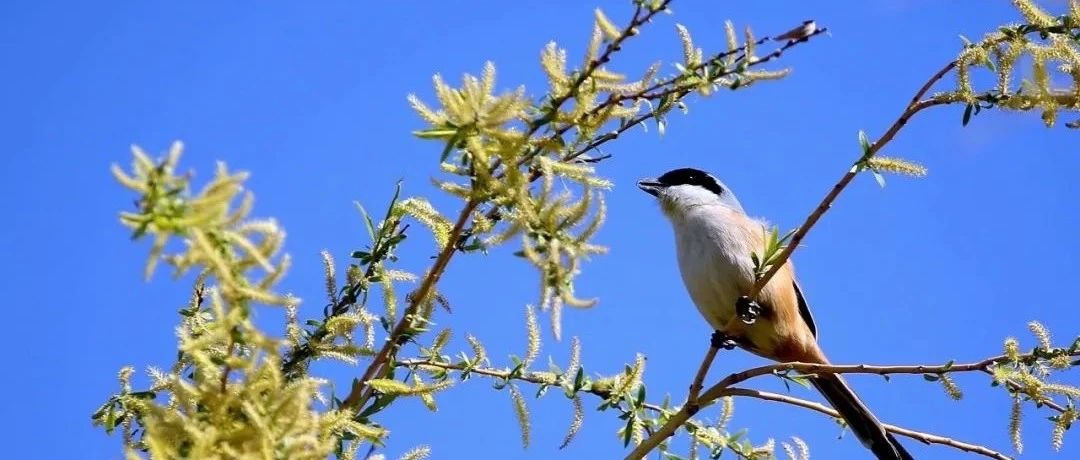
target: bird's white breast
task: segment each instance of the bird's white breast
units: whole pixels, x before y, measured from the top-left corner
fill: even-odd
[[[677,257],[682,277],[691,298],[700,312],[714,329],[722,329],[735,314],[735,301],[753,283],[753,267],[750,257],[751,252],[761,248],[752,247],[756,238],[748,232],[762,231],[753,221],[740,212],[723,205],[695,207],[671,219],[677,243]]]

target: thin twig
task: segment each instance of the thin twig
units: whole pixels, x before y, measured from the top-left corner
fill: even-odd
[[[315,356],[315,348],[330,332],[325,326],[327,321],[348,311],[350,306],[358,302],[354,295],[343,295],[324,309],[324,318],[321,325],[302,343],[296,346],[287,354],[288,358],[283,362],[282,367],[283,374],[290,378],[295,375],[305,361]],[[400,219],[392,219],[386,224],[390,226],[386,230],[387,237],[381,238],[376,237],[372,247],[372,257],[365,270],[363,279],[370,279],[374,274],[381,260],[379,253],[389,250],[384,246],[380,248],[383,241],[404,234],[409,225],[398,227],[401,223]],[[365,299],[361,304],[366,304],[366,290]]]
[[[702,405],[723,396],[725,389],[755,377],[766,375],[773,375],[789,371],[796,371],[802,374],[872,374],[881,375],[904,374],[944,374],[970,372],[983,372],[993,376],[991,369],[995,365],[1013,361],[1005,354],[970,363],[957,363],[942,365],[905,365],[881,366],[860,364],[856,365],[839,365],[793,362],[768,365],[730,374],[711,387],[701,397]],[[1019,355],[1019,362],[1028,362],[1040,357],[1033,353]],[[1065,409],[1052,401],[1039,402],[1062,413]],[[1069,352],[1069,356],[1080,356],[1080,350]]]
[[[359,409],[369,399],[372,393],[370,387],[366,385],[369,380],[380,377],[385,374],[385,364],[390,360],[391,356],[402,344],[407,332],[412,325],[413,316],[417,313],[421,304],[426,302],[449,263],[456,250],[456,244],[478,203],[470,199],[461,211],[450,233],[447,244],[440,252],[428,273],[422,280],[420,285],[412,295],[412,299],[402,316],[391,331],[385,342],[360,379],[354,381],[350,392],[341,405],[346,408]]]
[[[768,282],[783,266],[810,230],[831,207],[834,201],[861,170],[857,168],[851,168],[845,173],[792,236],[789,242],[766,273],[757,280],[747,296],[753,298],[757,296]],[[947,102],[931,99],[923,102],[924,95],[951,70],[958,64],[954,59],[931,76],[917,91],[905,109],[884,134],[870,145],[869,150],[860,158],[861,162],[874,156],[881,148],[888,144],[913,115],[929,107],[943,104]]]
[[[983,446],[967,443],[942,436],[913,430],[889,424],[882,423],[883,427],[889,432],[911,438],[926,444],[939,444],[958,449],[962,451],[974,453],[998,460],[1012,460],[1008,456]],[[727,388],[723,396],[740,396],[785,403],[816,411],[835,418],[840,418],[840,414],[833,409],[822,404],[785,395],[752,389],[736,388]]]
[[[471,199],[462,211],[451,233],[447,244],[438,255],[432,268],[413,295],[413,299],[402,318],[395,326],[386,342],[367,369],[361,379],[354,381],[352,389],[343,402],[343,406],[356,409],[363,406],[372,394],[371,388],[366,386],[367,381],[383,373],[385,365],[397,348],[403,344],[402,339],[411,324],[410,315],[414,314],[420,304],[426,299],[454,253],[473,232],[464,228],[472,213],[481,203]],[[665,9],[672,0],[666,0],[654,9],[645,9],[640,3],[636,8],[632,19],[620,35],[609,44],[598,58],[590,61],[582,72],[575,80],[567,92],[552,100],[549,110],[541,117],[529,123],[526,137],[532,136],[542,127],[551,122],[563,104],[576,94],[577,89],[600,67],[610,61],[612,55],[621,49],[622,43],[628,38],[637,34],[637,28],[646,23]],[[492,169],[497,168],[499,164],[495,164]]]
[[[697,407],[684,407],[670,416],[664,425],[635,448],[626,458],[631,459],[641,459],[666,439],[671,436],[701,407],[707,406],[719,398],[729,395],[728,391],[734,385],[758,376],[775,374],[781,372],[794,370],[806,374],[832,373],[837,374],[851,374],[855,373],[884,375],[893,374],[941,374],[965,372],[987,372],[993,365],[1010,361],[1006,355],[999,355],[976,362],[963,364],[935,365],[886,366],[856,365],[827,365],[808,363],[782,363],[759,367],[731,374],[704,392],[697,400]],[[1019,362],[1025,362],[1038,357],[1034,353],[1019,356]],[[1051,401],[1038,402],[1059,411],[1064,409]],[[1070,356],[1080,356],[1080,350],[1070,352]]]
[[[927,444],[940,444],[968,452],[977,453],[998,460],[1010,460],[1010,458],[983,446],[963,442],[939,435],[917,431],[889,424],[884,424],[886,431],[914,439]],[[722,396],[731,396],[748,397],[785,403],[813,410],[838,419],[840,415],[834,410],[819,403],[779,394],[737,387],[726,387]],[[558,385],[558,376],[548,373],[521,373],[516,375],[509,370],[478,367],[469,367],[468,372],[474,374],[505,380],[515,380],[543,385]],[[413,368],[428,366],[445,370],[466,371],[465,365],[421,359],[409,359],[396,362],[398,366]],[[612,396],[609,392],[586,387],[579,390],[606,400]],[[671,414],[672,410],[655,404],[645,403],[642,407],[659,414]],[[938,366],[907,366],[914,367],[934,368]],[[866,366],[872,369],[882,368],[882,366]],[[693,423],[688,418],[684,423]]]
[[[745,52],[747,45],[716,54],[695,67],[688,68],[686,72],[661,81],[639,91],[628,93],[611,93],[605,101],[584,114],[582,118],[587,119],[626,101],[642,99],[653,101],[674,95],[677,101],[698,88],[678,85],[684,80],[694,75],[699,70],[710,63],[719,61],[740,51]],[[602,145],[616,139],[623,133],[645,122],[661,115],[658,111],[651,111],[631,118],[622,123],[616,128],[592,139],[584,146],[565,155],[561,161],[572,161],[598,148]],[[747,67],[757,66],[779,58],[789,49],[819,34],[826,32],[828,28],[820,28],[802,40],[791,41],[762,57],[746,64]],[[546,137],[546,141],[552,141],[560,138],[577,125],[573,123],[568,123],[554,129],[552,133]],[[518,163],[519,167],[532,160],[541,151],[538,149],[525,155]],[[493,222],[501,219],[498,207],[487,212],[485,217]],[[530,123],[527,135],[532,136],[542,125]],[[714,79],[733,74],[735,70],[727,70],[710,76]],[[531,183],[543,175],[535,168],[528,179]],[[547,122],[554,112],[549,111],[541,119]],[[598,162],[611,156],[606,155],[589,162]],[[754,44],[760,45],[769,38],[765,37]],[[471,235],[471,229],[466,231],[466,235]],[[502,164],[497,160],[494,167]],[[670,1],[664,3],[665,8]],[[609,47],[605,52],[613,49]]]
[[[707,373],[720,348],[711,344],[701,364],[690,387],[686,405],[690,408],[691,415],[699,408],[698,401],[698,396],[703,388],[703,384],[706,377]]]
[[[658,100],[674,95],[676,100],[680,100],[689,93],[696,91],[696,87],[681,86],[680,83],[711,62],[716,62],[741,50],[747,49],[746,45],[732,50],[721,52],[686,72],[662,81],[640,91],[626,94],[612,93],[606,101],[585,114],[583,118],[594,116],[614,105],[627,101],[646,99],[651,101]],[[586,146],[565,156],[564,161],[576,158],[595,149],[606,142],[616,139],[621,133],[645,121],[657,117],[659,113],[653,111],[635,117],[621,125],[615,130],[598,137],[589,142]],[[749,62],[746,67],[758,66],[779,58],[789,49],[808,40],[812,37],[827,31],[826,27],[817,30],[802,40],[789,42],[764,56]],[[735,69],[716,73],[709,76],[714,80],[736,73]],[[559,137],[575,125],[569,124],[555,131],[551,138]]]

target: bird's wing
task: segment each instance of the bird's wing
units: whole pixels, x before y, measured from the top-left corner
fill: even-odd
[[[808,305],[802,293],[797,281],[793,281],[793,285],[798,302],[799,311],[800,315],[816,339],[817,336],[817,329],[812,315]]]

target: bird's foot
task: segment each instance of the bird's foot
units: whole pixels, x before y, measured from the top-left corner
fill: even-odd
[[[741,321],[748,325],[752,324],[756,321],[762,310],[759,304],[752,299],[746,296],[740,296],[736,303],[736,312]]]
[[[711,339],[711,345],[713,348],[729,350],[736,348],[738,344],[734,338],[721,331],[717,330],[713,332]]]

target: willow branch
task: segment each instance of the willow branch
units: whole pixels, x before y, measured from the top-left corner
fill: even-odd
[[[603,65],[609,62],[613,54],[621,50],[622,43],[630,37],[638,34],[638,27],[648,23],[654,16],[667,9],[672,0],[665,0],[655,8],[644,9],[641,3],[637,5],[631,20],[615,39],[607,45],[604,51],[596,58],[590,61],[565,93],[552,101],[552,110],[548,111],[543,118],[531,124],[527,135],[535,133],[538,129],[548,122],[552,121],[558,115],[558,110],[564,103],[577,94],[577,90]]]
[[[878,151],[890,142],[907,123],[911,117],[923,110],[935,106],[963,102],[963,101],[946,98],[937,98],[923,99],[932,87],[959,64],[958,60],[953,60],[934,73],[919,89],[910,100],[906,108],[882,136],[872,143],[869,149],[858,161],[864,161],[876,155]],[[748,295],[751,299],[756,297],[776,272],[782,267],[810,230],[831,207],[834,201],[858,173],[859,169],[853,168],[846,172],[792,236],[790,242],[779,255],[776,261],[770,268],[755,284]],[[1077,102],[1075,95],[1067,93],[1052,95],[1059,105],[1074,106]],[[1006,40],[1002,38],[995,41],[995,43]],[[1040,30],[1036,29],[1028,33],[1035,33]],[[981,101],[986,97],[979,97]]]
[[[456,251],[472,232],[464,228],[472,213],[482,203],[471,199],[462,210],[452,230],[447,244],[436,257],[436,261],[412,296],[405,313],[390,333],[386,341],[360,379],[355,381],[349,394],[343,402],[343,407],[356,409],[363,406],[372,394],[372,389],[366,385],[367,381],[380,377],[386,373],[388,363],[396,351],[407,339],[413,316],[432,293],[435,285]],[[554,119],[562,105],[574,96],[579,88],[603,65],[610,61],[611,57],[620,50],[624,41],[638,33],[638,28],[666,9],[672,0],[665,0],[655,8],[645,8],[641,3],[637,6],[630,22],[596,59],[590,61],[574,81],[568,91],[552,100],[545,114],[529,123],[526,136],[531,136]],[[498,168],[498,163],[492,169]]]
[[[349,408],[360,408],[369,399],[372,393],[370,387],[366,387],[366,381],[385,374],[385,365],[407,337],[406,333],[411,326],[412,316],[418,311],[418,307],[426,300],[455,252],[473,232],[464,228],[472,213],[481,203],[471,199],[462,210],[452,230],[447,244],[436,257],[436,261],[418,289],[414,293],[405,313],[392,330],[385,344],[359,380],[355,381],[349,394],[343,402],[343,406]],[[617,38],[608,44],[599,57],[590,61],[565,93],[553,99],[548,110],[540,117],[531,121],[528,125],[526,137],[531,136],[554,119],[559,110],[600,67],[610,61],[611,57],[620,50],[624,41],[638,33],[637,28],[651,20],[654,16],[665,10],[672,0],[665,0],[656,8],[645,8],[639,3],[630,22]],[[500,165],[494,164],[492,171]]]
[[[867,365],[826,365],[810,363],[782,363],[758,367],[729,375],[702,393],[695,407],[687,405],[672,415],[664,425],[635,448],[626,458],[631,459],[641,459],[674,433],[695,414],[698,408],[707,406],[719,398],[730,395],[729,391],[732,386],[758,376],[794,371],[806,374],[876,374],[880,375],[901,374],[942,374],[972,372],[981,372],[990,373],[994,365],[1013,361],[1004,355],[999,355],[972,363],[937,365],[879,366]],[[1036,353],[1029,353],[1018,356],[1018,362],[1029,363],[1041,356]],[[1037,401],[1060,412],[1065,409],[1052,401]],[[1017,390],[1023,388],[1014,382],[1006,382],[1010,389]],[[1070,356],[1080,356],[1080,350],[1068,352]]]
[[[321,325],[302,343],[293,347],[287,354],[288,358],[283,362],[282,367],[283,374],[291,378],[302,368],[306,361],[316,355],[315,347],[328,336],[329,332],[325,325],[327,321],[332,318],[343,314],[349,311],[349,307],[357,303],[356,295],[342,295],[324,309],[324,318]],[[387,221],[386,237],[376,237],[372,245],[372,259],[368,262],[363,278],[370,279],[389,250],[384,241],[395,236],[403,235],[409,225],[401,226],[400,218]],[[385,234],[379,231],[379,235]]]
[[[715,345],[711,345],[705,357],[700,365],[695,377],[690,386],[686,405],[693,411],[700,407],[698,403],[698,398],[700,393],[703,388],[703,383],[707,375],[707,373],[720,348]]]
[[[940,444],[966,452],[974,453],[998,460],[1012,460],[1008,457],[987,447],[955,440],[950,438],[934,434],[917,431],[889,424],[883,424],[884,428],[889,432],[907,437],[928,444]],[[748,397],[765,400],[784,403],[816,411],[834,418],[840,418],[840,414],[833,409],[822,404],[785,395],[751,389],[733,387],[725,389],[724,396],[735,396]]]
[[[739,52],[745,53],[737,58],[746,60],[747,43],[742,46],[716,54],[698,65],[688,68],[686,72],[660,81],[639,91],[628,93],[610,93],[605,101],[582,115],[582,119],[588,119],[627,101],[643,100],[657,101],[669,96],[680,100],[690,93],[697,90],[697,86],[681,84],[711,63],[718,62]],[[601,159],[583,160],[582,156],[617,138],[623,133],[663,114],[658,111],[649,111],[626,120],[614,129],[591,139],[582,146],[564,155],[562,161],[587,161],[596,162]],[[802,40],[790,41],[762,57],[746,62],[746,67],[755,67],[780,58],[788,50],[818,35],[826,32],[828,28],[819,28]],[[542,117],[529,123],[526,137],[530,137],[552,120],[557,113],[558,106],[552,106]],[[573,123],[567,123],[553,129],[542,144],[559,139],[577,125]],[[574,83],[573,88],[577,88],[585,82],[581,76],[586,77],[598,67],[591,64],[599,61],[594,60]],[[523,166],[540,154],[541,150],[537,149],[526,154],[518,163],[518,167]],[[634,18],[622,35],[626,35],[633,27],[635,23],[644,24],[651,17],[638,21],[638,13],[635,13]],[[500,211],[496,208],[486,212],[486,218],[493,221],[500,220]],[[715,79],[733,74],[736,70],[726,70],[710,76]],[[564,103],[577,89],[570,89],[563,97],[557,98],[555,102]],[[603,59],[621,48],[609,46],[599,59]],[[529,178],[530,183],[538,179],[542,173],[534,168]],[[764,37],[753,44],[760,45],[770,38]],[[669,4],[670,0],[663,3],[661,10]],[[471,229],[465,232],[471,235]],[[501,164],[498,160],[495,167]]]
[[[452,371],[466,372],[504,380],[513,380],[542,385],[559,385],[559,378],[556,374],[539,372],[514,373],[509,370],[480,367],[467,367],[462,364],[447,363],[425,359],[407,359],[396,362],[396,366],[400,367],[415,368],[429,367]],[[611,397],[611,392],[601,390],[589,386],[578,390],[607,400]],[[645,403],[641,406],[653,412],[664,414],[671,413],[671,410],[656,404]]]
[[[773,375],[793,371],[803,374],[872,374],[881,375],[904,374],[934,374],[938,375],[955,373],[982,372],[993,376],[992,367],[998,364],[1013,362],[1007,355],[999,355],[975,362],[961,364],[957,363],[941,365],[906,365],[880,366],[860,364],[856,365],[831,365],[795,362],[768,365],[730,374],[707,390],[701,397],[701,404],[706,404],[724,395],[727,388],[755,377],[766,375]],[[1018,361],[1026,363],[1036,360],[1040,356],[1034,352],[1018,356]],[[1065,408],[1051,401],[1040,401],[1040,403],[1063,413]],[[1080,350],[1069,352],[1069,356],[1080,356]],[[1015,390],[1021,387],[1014,382],[1007,382]]]
[[[759,278],[747,295],[755,299],[767,283],[783,266],[811,229],[830,208],[835,200],[861,170],[857,168],[851,168],[845,173],[792,236],[789,242],[766,273]],[[927,108],[948,103],[944,100],[932,99],[923,101],[923,98],[930,89],[958,64],[954,59],[931,76],[919,89],[912,98],[905,109],[884,134],[871,144],[868,151],[858,161],[864,161],[874,156],[882,148],[889,143],[906,124],[910,118],[919,112]]]
[[[422,304],[427,301],[456,251],[457,243],[472,213],[479,204],[471,199],[462,209],[452,229],[447,243],[437,256],[435,261],[417,289],[412,293],[410,301],[404,313],[390,333],[383,345],[360,379],[354,381],[350,392],[341,405],[346,408],[358,409],[370,398],[372,391],[367,382],[372,379],[385,375],[387,369],[386,365],[397,350],[404,342],[407,337],[406,332],[411,328],[413,319]]]
[[[398,367],[417,368],[428,367],[451,371],[467,372],[503,380],[513,380],[542,385],[559,385],[559,376],[551,373],[534,372],[514,374],[510,370],[479,367],[466,368],[466,365],[434,361],[427,359],[409,359],[396,362]],[[1008,457],[986,447],[955,440],[944,436],[922,432],[890,424],[884,424],[885,429],[892,433],[911,438],[926,444],[939,444],[965,451],[979,454],[998,460],[1010,460]],[[835,418],[840,418],[835,410],[818,403],[785,395],[738,387],[726,387],[720,397],[728,396],[747,397],[784,403],[813,410]],[[590,394],[606,400],[611,397],[610,392],[599,390],[587,386],[579,391]],[[650,411],[664,415],[672,414],[671,410],[655,404],[646,403],[641,406]],[[898,368],[902,366],[864,366],[872,370]],[[942,366],[904,366],[911,368],[923,368],[932,370]],[[846,368],[855,366],[830,366],[837,368]],[[684,423],[695,423],[688,418]]]
[[[602,103],[585,114],[583,118],[594,116],[614,106],[626,101],[645,100],[656,101],[673,96],[676,101],[699,89],[694,85],[683,85],[681,84],[710,63],[718,62],[740,51],[745,52],[747,45],[744,46],[716,54],[697,66],[689,68],[686,72],[659,82],[640,91],[623,94],[613,93]],[[646,121],[657,117],[662,114],[654,110],[628,120],[614,130],[593,139],[583,147],[564,156],[564,161],[573,160],[597,148],[601,145],[615,139],[624,132]],[[779,58],[789,49],[807,41],[814,36],[827,32],[827,28],[820,28],[801,40],[789,42],[766,55],[748,62],[747,67],[759,66]],[[549,138],[554,139],[561,136],[574,126],[569,124],[555,131]],[[713,80],[737,73],[733,68],[710,76]],[[755,42],[756,46],[762,44],[768,37]],[[746,58],[744,54],[740,59]]]

